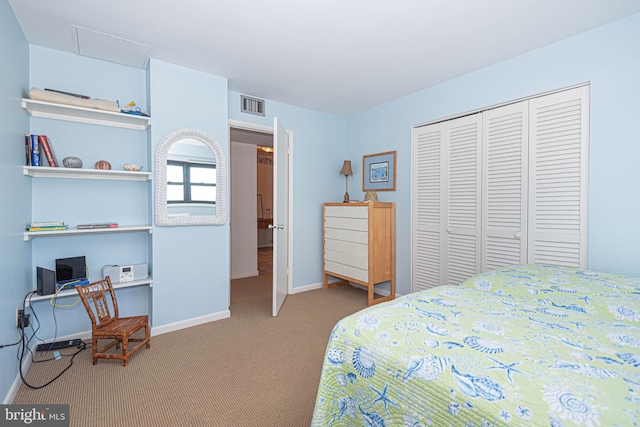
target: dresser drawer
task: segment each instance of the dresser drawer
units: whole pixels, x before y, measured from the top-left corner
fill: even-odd
[[[327,217],[358,218],[368,218],[368,208],[365,206],[351,206],[347,205],[343,206],[341,205],[339,206],[325,206],[324,213],[326,218]]]
[[[368,222],[367,218],[356,218],[334,217],[326,217],[324,222],[325,228],[329,228],[345,230],[351,230],[368,232]]]
[[[368,274],[367,270],[363,270],[349,265],[346,265],[331,261],[325,259],[325,273],[329,274],[334,273],[342,276],[347,277],[364,282],[368,282]]]
[[[368,234],[367,232],[348,230],[325,228],[325,240],[337,240],[368,245]]]

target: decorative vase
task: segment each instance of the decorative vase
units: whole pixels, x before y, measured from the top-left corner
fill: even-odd
[[[82,168],[83,164],[82,160],[80,158],[73,156],[69,156],[64,158],[62,162],[64,167],[69,168]]]
[[[374,190],[370,190],[365,193],[364,201],[370,201],[374,202],[378,201],[377,194],[378,193]]]
[[[108,161],[104,160],[100,160],[95,163],[95,169],[104,170],[109,170],[111,169],[111,165]]]

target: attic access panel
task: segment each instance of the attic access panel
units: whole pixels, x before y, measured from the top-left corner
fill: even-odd
[[[75,52],[80,55],[108,61],[120,64],[144,69],[147,65],[152,47],[140,43],[115,36],[84,28],[76,26],[72,26],[72,33],[75,45]]]

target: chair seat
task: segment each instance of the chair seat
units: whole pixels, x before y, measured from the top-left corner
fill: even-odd
[[[103,326],[98,327],[94,333],[98,336],[106,336],[110,337],[116,335],[130,335],[142,328],[148,323],[148,316],[131,316],[133,317],[118,318]]]

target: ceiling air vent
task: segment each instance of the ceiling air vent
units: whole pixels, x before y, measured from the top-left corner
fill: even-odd
[[[241,112],[265,116],[265,101],[261,99],[249,97],[241,94]]]

